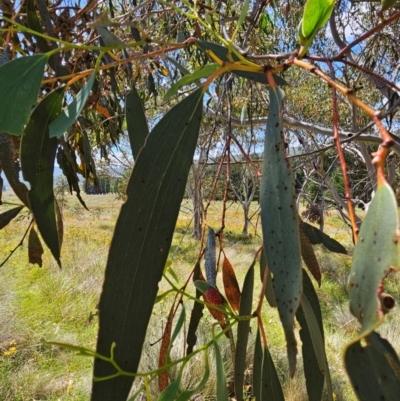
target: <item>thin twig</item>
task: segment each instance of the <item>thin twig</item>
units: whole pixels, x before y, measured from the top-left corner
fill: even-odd
[[[9,255],[6,258],[0,265],[0,268],[6,263],[17,249],[23,245],[23,242],[28,232],[34,221],[34,219],[32,218],[21,240],[20,241],[13,250],[11,250]]]

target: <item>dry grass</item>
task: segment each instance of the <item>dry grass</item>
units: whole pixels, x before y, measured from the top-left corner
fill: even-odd
[[[6,401],[47,400],[89,400],[92,363],[90,359],[79,357],[70,352],[46,344],[43,340],[64,342],[95,348],[97,328],[96,307],[99,298],[108,249],[121,203],[111,195],[83,196],[90,210],[84,210],[73,197],[67,195],[64,209],[65,235],[62,254],[63,269],[58,269],[49,252],[45,251],[43,269],[28,264],[26,241],[0,270],[0,399]],[[320,298],[324,320],[327,350],[336,400],[350,401],[355,399],[343,368],[342,353],[345,345],[357,329],[357,324],[348,312],[346,286],[351,259],[347,256],[330,254],[322,247],[315,247],[323,272],[323,285],[317,291]],[[243,219],[240,204],[231,204],[227,211],[224,248],[241,284],[261,242],[260,232],[252,228],[250,238],[245,238],[241,235]],[[284,339],[277,312],[264,304],[263,315],[270,349],[288,401],[307,401],[301,357],[298,362],[299,368],[294,379],[289,380]],[[172,266],[182,284],[192,269],[199,253],[199,242],[191,238],[191,214],[187,212],[191,205],[185,204],[177,225],[170,255]],[[156,306],[149,326],[140,371],[150,371],[157,367],[159,344],[153,345],[161,337],[172,299],[171,295]],[[0,260],[4,259],[20,240],[29,221],[26,211],[0,232]],[[182,387],[192,388],[199,382],[204,371],[204,357],[200,352],[186,366],[182,379]],[[326,219],[326,232],[342,242],[348,249],[352,248],[349,231],[337,216],[333,215]],[[381,332],[399,350],[400,344],[397,333],[400,329],[400,318],[392,312]],[[216,376],[214,354],[210,352],[210,381],[197,400],[214,400]],[[198,333],[200,345],[210,340],[213,320],[206,311]],[[221,204],[211,205],[208,215],[208,222],[215,230],[220,228]],[[229,342],[224,338],[219,342],[229,375],[232,371],[232,361]],[[185,347],[183,333],[177,339],[172,352],[173,358],[182,357]],[[393,277],[388,281],[387,290],[399,301],[399,278]],[[255,307],[260,290],[258,270],[256,265]],[[150,383],[150,392],[153,398],[158,395],[157,382]],[[18,203],[13,195],[5,192],[3,201]],[[250,334],[249,365],[251,364],[254,334]],[[159,291],[168,290],[168,284],[163,279]],[[136,379],[134,387],[139,388],[143,383]],[[189,302],[185,305],[189,312],[193,304]],[[176,374],[176,369],[171,371],[171,375]]]

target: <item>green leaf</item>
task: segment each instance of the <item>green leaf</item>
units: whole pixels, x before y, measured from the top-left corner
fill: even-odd
[[[307,0],[304,10],[303,17],[298,29],[299,41],[302,46],[299,53],[300,59],[306,53],[315,36],[318,32],[328,21],[335,5],[335,0]]]
[[[172,345],[179,333],[182,328],[185,321],[186,315],[186,313],[184,305],[182,303],[182,310],[175,327],[171,338],[171,347]]]
[[[20,206],[13,208],[4,212],[0,214],[0,229],[2,229],[8,225],[19,213],[23,208],[25,206]]]
[[[195,388],[191,390],[186,390],[181,393],[177,398],[175,401],[188,401],[192,396],[200,393],[204,388],[209,378],[210,373],[207,349],[204,353],[205,357],[205,363],[204,372],[203,376],[201,380]]]
[[[240,16],[239,17],[237,24],[236,30],[240,28],[243,23],[245,18],[248,11],[250,0],[245,0],[242,7]]]
[[[126,97],[126,108],[125,113],[126,117],[127,129],[131,146],[133,158],[134,158],[135,162],[140,151],[144,145],[149,132],[148,126],[144,110],[143,104],[137,91],[133,83],[131,90]]]
[[[268,347],[264,345],[263,358],[262,376],[261,391],[261,400],[285,401],[280,381],[273,361],[270,354]]]
[[[399,400],[400,388],[400,379],[399,375],[400,369],[400,361],[395,351],[388,341],[380,337],[378,333],[372,332],[366,339],[366,345],[363,346],[359,340],[349,346],[345,352],[345,366],[355,393],[360,401],[380,400],[395,401]]]
[[[28,122],[31,109],[37,100],[45,66],[48,60],[48,56],[44,54],[25,57],[21,57],[3,64],[0,68],[0,91],[3,95],[0,98],[0,132],[5,132],[14,135],[22,135],[24,131],[24,127]]]
[[[207,49],[211,51],[223,61],[226,62],[230,62],[229,56],[229,49],[220,45],[214,43],[196,40],[196,44],[203,52],[207,53]],[[236,70],[231,71],[238,76],[255,81],[256,82],[264,84],[268,84],[267,78],[265,73],[250,72],[246,71]],[[287,85],[286,81],[282,78],[274,74],[273,75],[274,79],[277,85]],[[239,61],[239,59],[236,55],[231,53],[230,56],[233,61]]]
[[[247,347],[250,324],[250,320],[242,320],[238,323],[236,348],[235,357],[235,371],[234,375],[235,391],[236,399],[239,401],[243,401],[244,372],[246,368]],[[244,282],[240,301],[239,316],[248,316],[251,314],[253,297],[254,277],[254,270],[255,260],[254,260],[246,275]]]
[[[29,204],[39,231],[42,238],[50,250],[60,267],[61,266],[60,255],[60,244],[56,219],[55,200],[53,189],[53,176],[57,145],[57,138],[49,138],[49,124],[56,119],[61,110],[64,92],[64,88],[59,88],[48,94],[37,106],[32,113],[31,119],[26,127],[24,135],[21,142],[21,166],[24,179],[30,183],[31,188],[28,193]]]
[[[261,337],[260,330],[258,327],[255,343],[253,359],[253,367],[252,388],[252,392],[255,398],[255,401],[260,401],[262,392],[261,385],[262,387],[262,375],[263,357],[264,353],[263,352],[263,348],[261,342]]]
[[[162,392],[158,398],[158,401],[169,401],[174,400],[178,393],[181,379],[183,371],[183,366],[180,370],[177,378],[171,382],[169,386]]]
[[[57,119],[50,124],[49,131],[50,138],[59,137],[67,131],[69,127],[73,124],[82,111],[86,103],[88,98],[96,76],[96,71],[94,71],[87,82],[69,105],[62,112]]]
[[[381,13],[386,10],[390,8],[396,4],[397,0],[381,0],[381,8],[380,13]]]
[[[196,145],[201,121],[203,93],[201,89],[190,95],[168,112],[154,127],[136,161],[127,189],[128,200],[123,204],[117,221],[110,249],[99,307],[99,330],[97,348],[99,354],[107,354],[111,344],[116,342],[115,359],[122,368],[130,372],[136,372],[142,352],[142,348],[148,324],[168,254]],[[116,379],[93,383],[92,401],[127,399],[134,377],[120,377]],[[94,373],[96,377],[103,377],[114,373],[113,366],[103,361],[95,359]]]
[[[350,271],[348,288],[349,294],[350,311],[358,320],[361,324],[360,336],[367,335],[380,325],[384,318],[379,299],[379,295],[382,290],[381,283],[392,268],[399,268],[399,239],[398,235],[399,229],[397,203],[392,189],[387,182],[378,186],[376,193],[372,201],[367,214],[361,226],[358,242],[355,248],[352,266]]]
[[[303,362],[308,398],[311,401],[321,401],[325,377],[326,376],[328,392],[328,399],[332,401],[332,388],[324,345],[322,317],[318,298],[308,274],[303,269],[303,297],[307,299],[308,303],[304,311],[301,305],[296,313],[296,317],[299,322],[301,327],[300,334],[302,345]],[[302,305],[306,302],[302,300]]]
[[[218,64],[212,63],[214,64],[208,64],[199,70],[197,70],[190,75],[186,75],[174,84],[173,84],[164,97],[164,101],[166,101],[176,94],[180,87],[190,84],[197,80],[207,77],[219,68]]]
[[[310,240],[312,245],[319,244],[323,244],[326,248],[332,252],[344,254],[348,254],[347,250],[340,243],[323,232],[317,228],[299,219],[300,226],[300,230],[304,232]]]
[[[216,364],[217,385],[216,394],[216,399],[219,401],[228,401],[228,396],[226,378],[225,370],[224,369],[222,357],[216,340],[212,343],[214,344]]]
[[[300,302],[302,290],[302,263],[300,251],[299,228],[298,224],[293,183],[292,170],[285,153],[285,141],[283,136],[282,115],[282,104],[284,93],[277,87],[270,87],[269,92],[270,103],[269,107],[267,128],[265,138],[262,176],[260,186],[261,219],[264,245],[268,267],[272,274],[272,285],[275,299],[285,334],[288,353],[290,372],[292,377],[295,372],[297,348],[293,328],[295,314]]]
[[[267,287],[266,285],[265,296],[268,303],[271,307],[277,307],[273,291],[272,282],[272,277],[271,272],[268,268]],[[261,282],[263,282],[265,269],[267,265],[266,257],[264,248],[262,250],[260,258],[260,276]]]
[[[105,46],[109,47],[113,47],[126,46],[126,44],[121,41],[105,27],[96,27],[97,31],[103,40]]]

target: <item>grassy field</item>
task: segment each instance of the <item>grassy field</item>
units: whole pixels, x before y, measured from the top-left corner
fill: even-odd
[[[95,348],[97,327],[96,307],[101,290],[108,249],[121,202],[111,195],[83,196],[90,211],[84,210],[73,196],[66,196],[63,209],[65,232],[62,254],[63,269],[58,268],[49,251],[45,250],[43,268],[28,264],[26,240],[0,270],[0,401],[51,400],[88,400],[90,392],[92,361],[65,350],[49,345],[45,341],[55,341]],[[344,346],[357,329],[357,324],[348,311],[346,286],[351,257],[329,253],[321,246],[315,247],[323,274],[322,287],[317,289],[324,317],[326,345],[336,400],[355,401],[343,367],[342,354]],[[242,211],[239,204],[233,204],[227,211],[225,235],[225,251],[231,262],[241,284],[261,241],[258,232],[253,226],[250,237],[245,238],[241,235],[242,225]],[[283,334],[276,311],[264,304],[264,320],[270,348],[283,384],[287,401],[307,401],[301,359],[295,378],[289,381]],[[172,266],[182,284],[196,262],[199,251],[199,242],[191,238],[191,216],[189,204],[183,204],[170,255]],[[157,367],[159,343],[172,298],[168,297],[155,307],[145,344],[146,351],[141,362],[141,371],[148,371]],[[20,241],[29,223],[29,215],[24,211],[0,232],[0,263]],[[340,242],[352,253],[352,245],[349,230],[333,212],[326,220],[325,231]],[[192,386],[201,379],[204,362],[202,355],[197,355],[186,368],[182,383]],[[400,341],[397,334],[400,328],[400,320],[396,308],[388,317],[389,324],[383,326],[381,332],[400,351]],[[215,364],[210,353],[211,371],[210,380],[200,399],[215,400]],[[199,329],[199,341],[208,341],[213,320],[207,311]],[[216,229],[220,228],[220,203],[209,208],[208,223]],[[222,340],[221,347],[228,373],[232,371],[229,341]],[[398,301],[400,296],[398,278],[389,279],[386,290]],[[176,357],[183,354],[185,347],[183,338],[178,338],[173,350]],[[11,193],[7,192],[3,195],[3,202],[19,203]],[[155,382],[151,386],[152,397],[157,397],[157,386]],[[164,280],[160,286],[160,293],[170,288]],[[251,362],[251,343],[249,349],[249,366]],[[138,379],[135,383],[136,388],[142,383]],[[259,283],[254,295],[259,294]]]

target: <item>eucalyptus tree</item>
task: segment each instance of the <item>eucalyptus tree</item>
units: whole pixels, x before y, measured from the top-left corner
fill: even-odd
[[[53,191],[53,168],[56,159],[67,178],[69,187],[86,207],[79,193],[78,174],[97,182],[96,164],[91,152],[94,146],[104,158],[126,130],[135,162],[110,248],[99,307],[99,329],[96,351],[72,345],[57,344],[94,358],[92,400],[126,400],[137,377],[145,378],[131,399],[146,391],[149,381],[159,380],[160,399],[188,400],[202,389],[209,378],[207,352],[214,347],[217,366],[217,400],[228,400],[226,378],[218,342],[224,334],[231,339],[235,368],[234,380],[236,400],[242,400],[250,319],[257,326],[253,366],[253,398],[283,400],[281,384],[269,351],[261,311],[264,295],[260,296],[253,311],[254,263],[250,266],[241,289],[226,257],[221,265],[226,298],[216,286],[216,247],[223,255],[227,185],[217,233],[209,227],[207,240],[200,242],[199,260],[193,270],[196,297],[189,290],[190,280],[180,289],[170,280],[165,267],[178,213],[197,146],[203,114],[226,125],[218,145],[221,151],[220,173],[225,162],[228,173],[234,143],[251,166],[252,161],[233,127],[266,124],[260,194],[263,247],[260,263],[263,290],[270,305],[277,308],[286,339],[290,377],[295,374],[297,357],[295,319],[299,322],[307,390],[311,400],[321,400],[325,385],[328,400],[333,399],[331,378],[324,345],[322,316],[313,283],[302,265],[302,258],[319,285],[322,277],[311,244],[322,243],[331,251],[346,253],[339,243],[298,218],[290,161],[286,149],[292,135],[308,135],[316,149],[334,144],[343,175],[344,199],[356,246],[348,285],[350,310],[360,324],[359,331],[345,349],[345,366],[358,399],[398,399],[400,360],[390,344],[376,332],[389,308],[382,293],[386,276],[399,267],[397,202],[386,177],[387,161],[393,177],[393,159],[400,154],[398,65],[399,3],[392,0],[380,3],[324,0],[292,1],[199,2],[158,0],[128,3],[97,0],[80,2],[32,0],[14,3],[2,0],[0,78],[0,120],[0,165],[22,205],[1,213],[1,228],[8,224],[25,206],[32,212],[29,240],[30,261],[42,264],[41,258],[31,252],[39,240],[35,228],[61,267],[62,219]],[[157,294],[158,284],[163,277],[170,284],[174,300],[161,343],[159,365],[149,372],[138,372],[144,339]],[[363,157],[375,194],[361,227],[354,210],[344,147],[349,141]],[[173,361],[170,355],[171,348],[185,321],[184,306],[173,331],[173,319],[183,301],[194,302],[187,332],[187,356]],[[207,362],[203,378],[194,389],[180,389],[180,379],[188,361],[201,352]],[[196,332],[205,304],[219,324],[206,344],[197,344]],[[379,147],[370,157],[366,141]],[[206,260],[205,279],[200,264],[203,252]],[[169,371],[177,366],[177,376],[171,381]],[[19,168],[30,189],[19,178]]]

